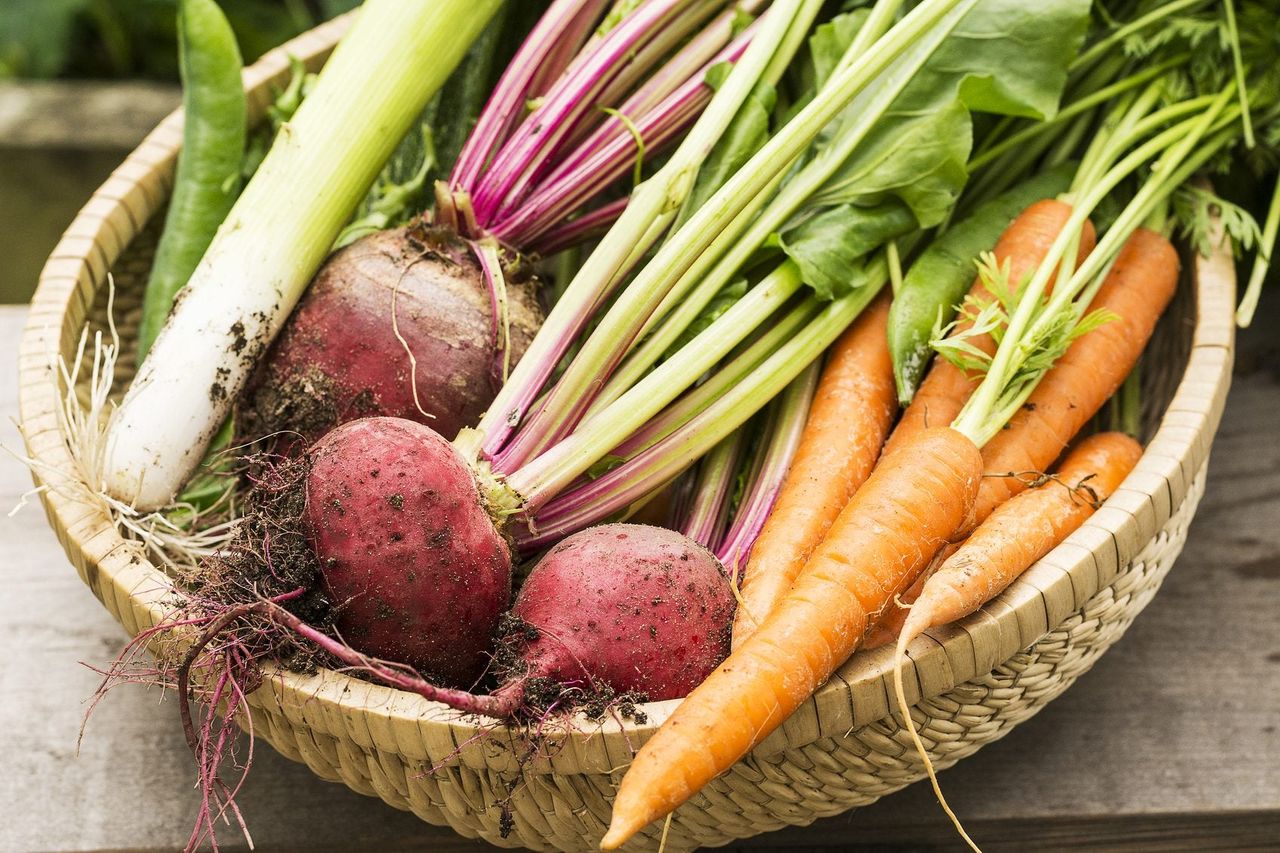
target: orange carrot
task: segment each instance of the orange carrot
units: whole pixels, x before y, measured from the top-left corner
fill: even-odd
[[[888,608],[868,629],[861,645],[861,649],[866,650],[877,648],[895,643],[906,620],[910,607],[918,598],[927,581],[938,569],[962,544],[953,542],[941,547],[928,566],[907,589],[895,598],[893,607]]]
[[[970,374],[945,359],[935,358],[932,366],[887,442],[884,453],[891,452],[914,433],[930,426],[945,426],[952,422],[981,380],[982,374]],[[1004,231],[993,252],[999,265],[1008,265],[1008,281],[1016,285],[1029,276],[1042,261],[1072,214],[1072,206],[1060,201],[1048,199],[1029,205]],[[1096,235],[1092,225],[1086,222],[1081,234],[1077,264],[1093,250]],[[968,294],[976,301],[987,301],[992,296],[978,276]],[[996,343],[989,335],[971,338],[970,343],[990,354],[995,352]],[[971,324],[961,321],[959,328],[966,328]]]
[[[1147,229],[1138,229],[1127,241],[1091,305],[1091,310],[1106,309],[1117,317],[1077,339],[1040,382],[1021,409],[983,449],[985,478],[980,492],[973,523],[980,523],[999,505],[1026,488],[1027,475],[1046,470],[1075,435],[1109,399],[1132,370],[1177,286],[1180,259],[1168,238]]]
[[[1142,452],[1139,444],[1124,433],[1104,433],[1087,438],[1067,456],[1054,477],[998,506],[965,541],[944,547],[924,572],[897,600],[898,607],[890,610],[869,629],[861,647],[868,650],[897,642],[911,614],[934,614],[914,616],[922,625],[917,632],[958,620],[998,594],[1024,570],[1083,523],[1093,511],[1093,502],[1105,501],[1136,463]],[[925,590],[929,591],[922,606],[916,604]]]
[[[883,459],[841,513],[788,594],[743,644],[677,707],[672,716],[637,755],[618,791],[610,827],[600,846],[614,850],[645,825],[673,810],[759,743],[816,690],[857,647],[871,618],[920,572],[971,511],[981,477],[981,454],[970,438],[946,427],[920,431],[903,453]]]
[[[1123,433],[1109,432],[1088,437],[1069,453],[1055,475],[997,508],[928,580],[905,621],[900,642],[905,644],[928,628],[953,622],[976,611],[1085,522],[1101,502],[1111,495],[1137,463],[1142,454],[1141,444]]]
[[[886,333],[890,297],[886,293],[869,306],[832,348],[811,407],[801,441],[770,516],[751,550],[733,630],[734,648],[749,636],[785,593],[849,499],[872,471],[896,409],[894,380]]]
[[[1066,459],[1054,478],[1000,506],[924,583],[917,599],[911,606],[897,640],[893,673],[894,693],[905,724],[926,769],[940,805],[971,849],[978,849],[943,796],[932,763],[913,722],[903,688],[902,665],[908,644],[929,628],[955,621],[976,611],[1085,522],[1099,504],[1116,489],[1138,461],[1143,449],[1136,441],[1123,433],[1111,432],[1088,437]]]

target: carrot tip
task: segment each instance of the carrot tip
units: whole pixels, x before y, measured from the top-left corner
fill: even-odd
[[[899,633],[899,639],[904,641],[900,644],[901,653],[905,653],[906,646],[914,639],[922,634],[932,626],[927,609],[921,605],[919,598],[911,607]],[[920,598],[926,598],[923,591]],[[897,664],[901,667],[901,661]]]
[[[608,830],[600,843],[600,850],[615,850],[631,838],[643,825],[636,825],[634,821],[628,821],[615,813]]]
[[[613,802],[613,816],[609,822],[609,828],[600,841],[600,850],[616,850],[631,840],[631,836],[640,832],[649,821],[618,811],[618,802]]]

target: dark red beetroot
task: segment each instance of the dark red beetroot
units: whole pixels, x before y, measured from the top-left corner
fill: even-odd
[[[254,437],[292,430],[312,442],[339,423],[365,416],[394,416],[425,423],[447,438],[479,419],[501,383],[501,360],[496,352],[491,298],[477,262],[467,246],[447,232],[416,226],[381,232],[362,239],[335,254],[318,273],[272,349],[256,381],[243,419],[245,434]],[[510,272],[507,286],[511,365],[521,356],[542,320],[531,285]],[[411,363],[405,344],[415,357],[418,401],[431,418],[424,416],[414,401]],[[396,325],[391,322],[393,293]]]
[[[472,473],[450,444],[429,427],[401,419],[380,417],[349,422],[331,432],[309,450],[311,465],[306,484],[306,524],[335,613],[335,623],[343,639],[357,650],[376,657],[410,664],[427,675],[455,685],[470,685],[484,669],[498,620],[511,598],[511,561],[509,549],[482,507]]]
[[[714,555],[680,533],[664,528],[633,524],[610,524],[587,529],[565,539],[547,553],[526,579],[511,613],[534,631],[507,637],[523,645],[519,655],[531,676],[550,678],[562,684],[604,684],[617,693],[641,692],[654,701],[682,697],[702,681],[729,652],[729,627],[735,603],[728,581]]]
[[[675,531],[643,525],[613,523],[574,533],[548,552],[526,579],[498,644],[504,684],[490,696],[415,684],[406,688],[464,711],[507,719],[537,713],[557,703],[570,689],[573,701],[589,704],[608,696],[642,693],[651,701],[683,697],[712,671],[729,652],[729,631],[735,602],[726,576],[714,555]]]

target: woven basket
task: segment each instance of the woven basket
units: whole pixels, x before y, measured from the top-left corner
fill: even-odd
[[[944,768],[1000,737],[1070,686],[1117,639],[1151,598],[1181,549],[1203,487],[1210,445],[1227,394],[1233,353],[1234,277],[1230,258],[1222,254],[1197,260],[1155,337],[1144,377],[1148,447],[1136,470],[1088,523],[979,614],[913,643],[905,677],[912,714],[936,765]],[[496,845],[566,850],[591,850],[603,832],[616,786],[633,753],[671,712],[676,702],[649,704],[646,725],[577,720],[546,736],[530,761],[522,732],[482,725],[420,698],[323,670],[312,677],[275,671],[251,698],[256,734],[321,776]],[[859,807],[924,777],[923,767],[889,705],[889,652],[859,653],[755,751],[674,814],[667,850],[717,844]],[[136,325],[139,298],[181,138],[181,115],[165,120],[94,195],[60,241],[42,274],[21,348],[21,418],[29,452],[45,469],[70,474],[72,462],[56,415],[60,394],[50,357],[71,357],[83,328],[105,324],[107,273],[114,272],[117,319],[126,348],[117,375],[122,386],[132,374],[129,342]],[[84,582],[129,632],[136,633],[164,617],[169,581],[95,507],[55,488],[43,494],[49,520]],[[285,76],[290,53],[316,68],[347,25],[341,19],[312,31],[266,56],[244,74],[252,109],[258,117]],[[654,826],[626,849],[655,849],[661,828]],[[504,801],[515,820],[509,836],[500,832]]]

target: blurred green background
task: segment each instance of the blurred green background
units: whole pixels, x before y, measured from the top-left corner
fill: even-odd
[[[177,81],[177,54],[175,28],[176,0],[4,0],[0,5],[0,77],[43,78],[139,78]],[[357,6],[360,0],[221,0],[222,7],[237,34],[246,63],[301,31]]]
[[[175,16],[178,0],[0,0],[0,304],[28,301],[44,261],[79,208],[156,122],[179,102]],[[219,0],[239,39],[246,63],[289,38],[359,4],[360,0]]]

